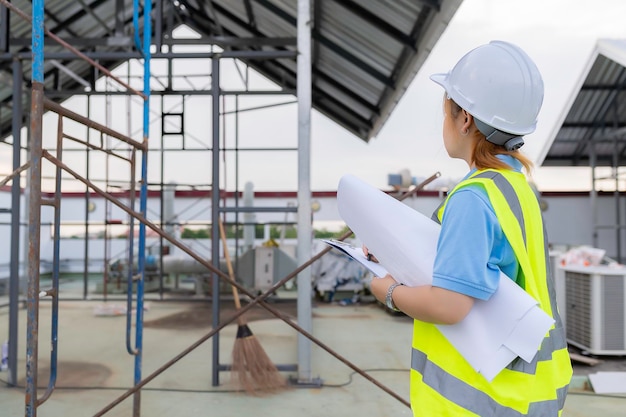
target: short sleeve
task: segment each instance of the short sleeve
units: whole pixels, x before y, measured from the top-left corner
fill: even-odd
[[[499,283],[501,267],[515,263],[515,258],[511,248],[504,236],[498,220],[484,191],[480,186],[469,186],[455,192],[449,199],[445,208],[433,271],[433,286],[444,288],[483,300],[489,299],[496,290]]]

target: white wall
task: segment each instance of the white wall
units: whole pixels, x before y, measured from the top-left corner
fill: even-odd
[[[549,241],[556,245],[593,245],[593,226],[591,201],[586,195],[561,194],[544,197],[548,205],[544,215]],[[211,216],[211,198],[176,198],[174,208],[178,217],[175,222],[186,223],[209,223]],[[71,196],[62,198],[61,218],[63,222],[74,222],[81,225],[85,220],[85,199],[79,196]],[[313,215],[317,227],[327,223],[343,224],[339,216],[334,196],[313,197],[320,202],[320,210]],[[10,214],[2,213],[0,219],[0,276],[10,260]],[[615,213],[616,209],[614,197],[608,195],[597,198],[597,213],[598,224],[611,225],[616,224]],[[407,199],[405,203],[429,217],[441,202],[441,198],[431,193],[427,196],[421,195]],[[61,239],[61,259],[82,261],[84,257],[84,239]],[[617,246],[615,229],[603,229],[598,231],[598,247],[606,250],[608,256],[617,257]],[[296,213],[256,213],[256,221],[260,223],[279,223],[284,221],[297,222]],[[293,197],[256,198],[254,205],[260,207],[285,207],[289,204],[295,205],[297,198]],[[51,226],[43,226],[41,234],[41,260],[52,260],[53,247],[51,236]],[[96,264],[104,258],[105,242],[101,239],[89,239],[89,256]],[[106,204],[102,198],[91,198],[95,205],[95,210],[89,214],[89,221],[101,224],[105,220]],[[116,257],[126,252],[128,243],[125,239],[110,239],[108,245],[108,257]],[[160,199],[151,197],[148,202],[148,219],[156,223],[160,222]],[[186,241],[197,251],[204,254],[210,254],[210,241]],[[128,222],[128,215],[118,207],[111,205],[109,218]],[[9,208],[11,203],[10,192],[0,190],[0,208]],[[52,223],[53,210],[49,207],[42,207],[42,223]],[[159,242],[157,237],[148,239],[147,247],[154,246],[157,254]],[[622,232],[621,252],[626,260],[626,238]],[[235,215],[229,212],[227,221],[234,221]],[[26,236],[27,228],[22,226],[22,239]],[[623,207],[626,203],[625,198],[619,199]],[[25,244],[23,240],[20,245],[24,253]],[[626,209],[621,209],[623,217],[626,217]],[[90,228],[91,232],[97,229],[95,225]],[[234,201],[228,201],[227,205],[233,205]],[[125,227],[118,225],[118,231]]]
[[[0,278],[8,276],[9,272],[8,264],[10,259],[11,231],[11,213],[0,213]],[[0,209],[7,209],[11,207],[11,193],[9,192],[0,191]]]

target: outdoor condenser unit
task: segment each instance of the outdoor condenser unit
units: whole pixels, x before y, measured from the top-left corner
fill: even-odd
[[[252,249],[245,253],[239,258],[237,276],[238,281],[250,290],[254,292],[264,292],[272,287],[273,285],[296,269],[297,265],[296,260],[277,247],[267,247],[259,246]]]
[[[566,317],[566,333],[568,343],[580,348],[587,352],[597,355],[626,355],[626,272],[624,268],[565,266],[563,269],[566,304],[563,313]]]

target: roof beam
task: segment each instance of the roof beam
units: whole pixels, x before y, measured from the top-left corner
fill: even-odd
[[[313,1],[313,5],[312,16],[311,18],[313,23],[311,28],[316,28],[320,29],[322,27],[321,20],[321,7],[322,1]],[[311,42],[311,48],[312,82],[315,83],[315,68],[317,63],[319,59],[319,52],[320,50],[319,43],[315,42]]]
[[[597,127],[600,123],[597,121],[604,120],[608,112],[611,108],[617,98],[619,93],[626,83],[625,70],[622,66],[620,72],[616,79],[621,81],[615,84],[621,86],[612,90],[607,96],[604,102],[596,114],[594,121]],[[592,138],[593,130],[589,129],[583,138],[579,142],[574,153],[577,154],[581,154],[584,149],[588,146]]]
[[[319,70],[315,70],[316,78],[322,81],[331,85],[332,87],[356,102],[360,105],[368,109],[372,113],[377,116],[380,116],[380,108],[363,99],[363,98],[344,86],[334,79],[323,73]],[[321,87],[316,88],[316,95],[317,91],[321,91]]]
[[[170,58],[189,59],[208,59],[218,54],[222,58],[266,60],[289,58],[294,60],[296,56],[296,51],[284,50],[236,50],[216,53],[198,52],[174,52],[156,53],[152,54],[152,59],[166,59]],[[97,52],[83,52],[83,55],[90,58],[114,61],[119,61],[133,59],[141,59],[143,55],[138,51],[129,51]],[[46,52],[46,59],[82,59],[71,52],[60,51],[62,52]],[[0,54],[0,60],[13,58],[30,59],[32,55],[32,52],[25,51],[17,54]]]
[[[217,14],[212,0],[206,0],[198,3],[199,7],[203,8],[205,11],[207,16],[210,17],[214,24],[216,31],[218,35],[223,36],[224,34],[224,29],[220,21],[218,14]]]
[[[56,17],[56,15],[48,10],[47,8],[44,8],[44,14],[48,17],[58,25],[58,31],[62,30],[66,32],[72,36],[77,37],[76,33],[70,29],[67,25],[62,24],[60,19]],[[56,34],[56,31],[53,32]]]
[[[88,91],[77,89],[65,89],[63,90],[44,90],[46,97],[53,99],[58,98],[65,99],[72,96],[103,96],[107,95],[114,96],[126,96],[131,95],[126,91],[104,91],[94,90]],[[221,90],[220,94],[226,96],[252,96],[257,95],[270,96],[277,96],[288,95],[295,96],[296,90],[282,89],[280,90]],[[186,90],[179,89],[175,90],[152,90],[150,95],[157,96],[206,96],[211,94],[211,90]]]
[[[386,34],[403,45],[404,46],[415,50],[415,40],[410,36],[399,30],[391,24],[363,7],[352,0],[334,0],[343,7],[379,29]]]
[[[244,5],[248,19],[248,23],[253,29],[257,30],[256,18],[254,14],[250,0],[244,0]]]
[[[108,37],[89,38],[81,37],[61,37],[62,40],[74,46],[81,47],[113,46],[123,46],[130,45],[130,37],[117,38],[113,41]],[[32,38],[13,38],[11,41],[11,45],[29,47],[32,43]],[[59,44],[56,40],[46,37],[44,40],[44,46],[59,46]]]
[[[94,18],[100,25],[100,26],[104,28],[106,33],[110,36],[113,32],[111,28],[109,28],[105,22],[94,12],[90,6],[86,4],[83,0],[75,0],[80,3],[82,7],[86,10],[88,14]],[[116,22],[116,27],[118,24],[116,20]],[[117,0],[118,2],[122,0]]]
[[[255,27],[250,25],[216,3],[212,5],[213,15],[215,16],[209,16],[201,10],[190,5],[189,1],[185,1],[185,6],[188,10],[192,11],[194,15],[187,17],[187,18],[185,23],[195,28],[199,31],[205,33],[207,32],[206,28],[199,27],[188,21],[200,20],[210,28],[218,24],[216,20],[220,14],[234,23],[240,28],[250,33],[252,37],[268,39],[268,38]],[[230,31],[226,31],[220,29],[224,38],[239,38],[239,36]],[[216,39],[219,37],[211,37]],[[219,42],[218,45],[222,46]]]
[[[562,124],[561,128],[585,128],[592,129],[600,127],[614,129],[626,127],[626,121],[622,122],[611,123],[610,126],[600,121],[594,121],[590,122],[566,122]]]
[[[297,43],[297,39],[293,37],[277,37],[273,38],[261,37],[238,37],[228,35],[230,36],[202,36],[197,39],[169,39],[164,41],[163,44],[170,45],[200,45],[204,44],[208,45],[212,44],[224,46],[250,47],[251,46],[265,46],[286,47],[291,46],[295,47]]]
[[[353,64],[358,68],[386,86],[391,88],[395,88],[395,85],[392,79],[364,62],[349,51],[341,47],[324,36],[320,32],[317,28],[313,28],[312,33],[312,38]],[[258,3],[287,22],[296,27],[297,22],[296,18],[291,15],[267,0],[257,0]]]
[[[419,2],[437,11],[440,11],[441,9],[441,1],[439,0],[419,0]]]
[[[558,138],[553,141],[553,144],[562,144],[569,145],[573,144],[578,143],[578,139]],[[614,143],[614,139],[608,138],[597,138],[593,139],[593,144],[605,145]]]
[[[315,30],[313,32],[313,38],[319,41],[323,45],[342,57],[359,69],[363,71],[384,85],[390,88],[395,88],[395,84],[391,78],[367,64],[350,52],[330,40]]]
[[[62,21],[56,23],[59,23],[53,28],[49,28],[50,31],[56,34],[58,31],[63,29],[78,21],[88,13],[84,9],[80,9],[82,10]],[[108,0],[96,0],[90,4],[90,8],[94,10],[107,1]],[[76,36],[75,34],[71,36]]]
[[[318,102],[316,109],[327,117],[343,125],[355,135],[364,140],[367,141],[367,134],[371,128],[371,121],[363,119],[363,118],[341,103],[331,98],[330,101],[324,101]],[[337,116],[341,113],[343,118]]]
[[[585,84],[581,87],[580,91],[610,91],[620,87],[618,83],[614,83],[612,84]]]
[[[291,15],[284,10],[267,0],[255,0],[259,5],[270,11],[279,17],[293,26],[295,31],[297,24],[297,18]]]
[[[575,156],[576,157],[563,155],[559,156],[553,156],[548,159],[547,157],[542,164],[542,166],[554,166],[558,167],[563,166],[567,167],[572,166],[590,166],[590,157],[586,154]],[[596,166],[612,166],[612,156],[600,156],[599,154],[596,158]]]
[[[124,36],[124,13],[125,15],[124,1],[122,0],[115,0],[115,36]],[[159,3],[163,3],[160,0]]]

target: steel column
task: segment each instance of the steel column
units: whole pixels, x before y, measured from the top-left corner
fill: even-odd
[[[220,60],[219,55],[212,58],[212,84],[211,88],[212,100],[212,177],[211,196],[212,202],[211,219],[212,242],[211,247],[212,265],[219,270],[219,265],[220,253],[219,247],[220,238],[218,225],[220,213],[219,211],[220,203],[220,179],[219,174],[220,152],[220,144],[219,140],[220,132]],[[219,300],[220,290],[220,278],[214,272],[212,275],[212,327],[216,329],[219,325],[219,320],[220,304]],[[212,382],[213,386],[219,386],[219,333],[216,333],[212,341]]]
[[[32,82],[30,158],[30,182],[28,236],[29,234],[28,251],[27,328],[25,416],[30,417],[36,417],[37,411],[38,340],[39,320],[39,287],[41,200],[42,131],[43,101],[43,73],[44,53],[43,49],[44,27],[44,0],[33,0],[32,7],[32,65],[31,78]]]
[[[312,239],[312,219],[310,173],[311,100],[312,102],[311,69],[311,5],[310,0],[298,0],[297,35],[298,56],[297,61],[298,135],[298,208],[297,256],[298,264],[303,264],[311,257]],[[308,332],[312,333],[312,315],[311,311],[312,303],[311,268],[306,268],[297,275],[297,315],[299,325]],[[299,332],[298,337],[298,382],[308,383],[312,380],[311,361],[311,341]]]
[[[20,234],[20,200],[21,196],[20,177],[19,175],[14,178],[12,183],[11,224],[10,272],[9,291],[9,333],[8,337],[9,345],[8,360],[9,372],[8,383],[13,386],[17,383],[18,318],[18,302],[20,286],[20,258],[19,254]],[[21,130],[23,121],[22,102],[22,64],[20,60],[15,59],[12,66],[13,76],[13,102],[12,125],[13,147],[13,172],[21,167]]]

